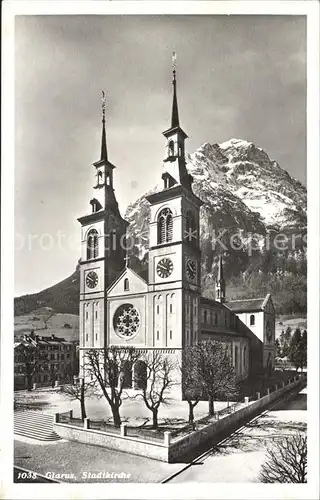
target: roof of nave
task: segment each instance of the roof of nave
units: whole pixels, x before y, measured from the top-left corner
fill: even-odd
[[[234,312],[247,312],[262,311],[271,295],[267,294],[265,297],[261,298],[242,299],[225,302],[225,306],[229,309]]]
[[[200,329],[200,334],[203,335],[212,336],[216,336],[214,337],[220,336],[225,337],[223,336],[234,337],[247,337],[247,331],[243,330],[244,331],[240,331],[240,329],[235,327],[231,328],[225,328],[221,326],[215,325],[215,326],[211,328],[207,327],[205,328],[204,329],[203,324]]]
[[[209,299],[209,298],[202,296],[200,299],[200,303],[205,305],[212,306],[217,306],[221,308],[225,308],[225,304],[220,302],[213,299]]]
[[[148,281],[148,270],[146,269],[144,270],[136,271],[132,271],[135,272],[137,274],[146,282]]]

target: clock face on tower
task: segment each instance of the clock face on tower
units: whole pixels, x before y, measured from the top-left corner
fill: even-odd
[[[186,273],[187,277],[191,280],[195,280],[197,272],[197,268],[196,261],[195,261],[191,259],[187,259],[186,264]]]
[[[173,261],[168,258],[162,258],[158,263],[156,269],[158,275],[162,278],[166,278],[170,276],[173,270]]]
[[[97,286],[98,282],[98,276],[96,272],[92,271],[91,271],[87,274],[86,279],[86,283],[87,287],[91,288],[95,288]]]

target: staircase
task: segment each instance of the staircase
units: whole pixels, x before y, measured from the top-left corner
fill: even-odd
[[[53,431],[53,415],[49,415],[41,412],[29,411],[20,411],[18,412],[14,412],[14,434],[26,437],[43,441],[55,441],[61,439],[60,436]]]

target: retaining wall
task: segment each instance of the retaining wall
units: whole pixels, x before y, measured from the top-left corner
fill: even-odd
[[[249,417],[254,414],[259,410],[265,408],[269,403],[285,394],[286,392],[300,386],[301,382],[300,380],[295,380],[295,381],[255,401],[250,402],[242,408],[207,426],[202,429],[193,432],[181,438],[178,438],[170,442],[168,462],[171,462],[176,460],[188,452],[209,440],[213,441],[215,436],[224,431],[235,426],[238,421]]]
[[[103,447],[128,453],[151,458],[157,460],[168,462],[168,445],[161,441],[158,443],[128,436],[124,436],[112,434],[102,431],[91,429],[80,428],[68,424],[58,423],[54,422],[54,428],[55,432],[64,439]]]
[[[65,439],[108,448],[167,462],[172,462],[209,440],[213,441],[215,436],[229,428],[233,428],[238,421],[247,418],[266,407],[269,403],[293,389],[300,388],[301,383],[305,381],[305,375],[296,376],[294,381],[269,394],[252,402],[246,401],[244,406],[238,410],[198,430],[184,436],[173,438],[169,432],[165,432],[164,440],[159,442],[149,441],[143,438],[133,437],[126,435],[125,425],[121,425],[121,434],[117,435],[102,431],[87,428],[87,423],[85,422],[84,428],[74,426],[58,422],[59,414],[55,415],[54,430],[59,436]]]

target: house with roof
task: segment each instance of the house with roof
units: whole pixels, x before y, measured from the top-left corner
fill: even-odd
[[[70,342],[61,337],[58,337],[53,334],[50,336],[40,336],[31,331],[30,335],[25,335],[22,341],[14,343],[14,390],[27,389],[32,382],[32,387],[52,386],[56,384],[69,383],[73,381],[73,377],[79,373],[79,365],[77,349],[78,345],[74,342]]]

